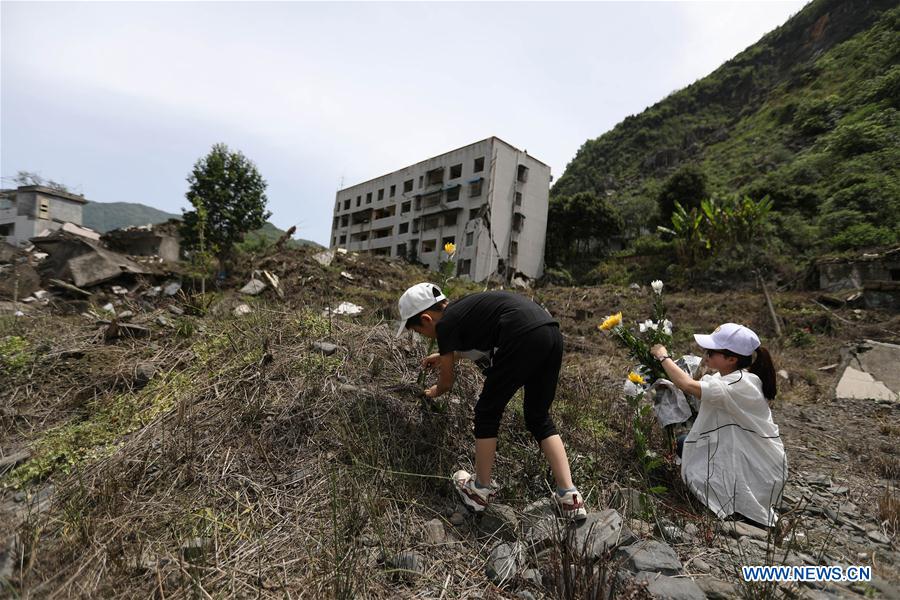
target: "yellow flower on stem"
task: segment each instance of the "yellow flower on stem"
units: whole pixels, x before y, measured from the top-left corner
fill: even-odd
[[[638,373],[632,371],[628,374],[628,378],[631,382],[636,384],[643,385],[645,382],[644,378]]]
[[[455,244],[451,242],[449,242],[444,245],[444,250],[447,254],[451,256],[455,254],[456,248]]]
[[[602,324],[599,325],[598,328],[603,331],[607,331],[621,324],[622,318],[622,313],[620,312],[613,315],[606,317]]]

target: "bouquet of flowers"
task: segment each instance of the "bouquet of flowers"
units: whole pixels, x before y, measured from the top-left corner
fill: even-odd
[[[653,291],[653,314],[652,318],[639,323],[636,332],[627,328],[623,323],[623,318],[621,312],[609,316],[597,327],[602,331],[610,332],[624,345],[633,359],[639,363],[637,376],[642,379],[642,384],[651,384],[655,381],[666,377],[664,370],[650,352],[650,348],[657,344],[670,345],[672,340],[672,322],[667,319],[667,313],[662,299],[663,281],[655,280],[650,284]]]

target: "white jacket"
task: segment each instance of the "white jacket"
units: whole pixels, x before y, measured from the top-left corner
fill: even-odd
[[[767,402],[763,395],[761,380],[755,375],[741,369],[724,376],[718,374],[706,375],[700,380],[701,392],[699,412],[682,448],[682,478],[693,492],[721,519],[736,512],[759,523],[772,526],[778,518],[771,506],[779,502],[787,476],[787,463],[784,447]]]

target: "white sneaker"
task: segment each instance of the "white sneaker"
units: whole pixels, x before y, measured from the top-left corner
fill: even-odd
[[[579,491],[575,490],[567,493],[562,496],[554,492],[553,497],[555,498],[558,510],[563,517],[570,518],[576,520],[584,520],[587,515],[583,497]]]
[[[459,470],[452,475],[451,479],[464,504],[470,509],[476,512],[481,512],[488,506],[492,498],[496,492],[493,488],[485,489],[478,488],[475,484],[475,476],[464,470]]]

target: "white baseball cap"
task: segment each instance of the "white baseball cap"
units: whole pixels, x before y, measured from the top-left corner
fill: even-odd
[[[419,283],[407,289],[399,299],[399,306],[400,318],[399,327],[396,335],[399,337],[403,334],[406,328],[406,323],[408,319],[426,310],[437,303],[447,299],[439,287],[431,283]]]
[[[713,333],[708,335],[700,334],[694,334],[695,341],[703,348],[710,350],[726,350],[742,356],[749,356],[760,347],[760,341],[756,333],[745,326],[733,323],[725,323],[716,328]]]

